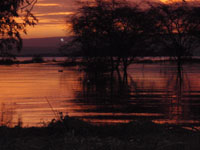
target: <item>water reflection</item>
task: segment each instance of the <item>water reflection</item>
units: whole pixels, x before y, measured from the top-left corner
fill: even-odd
[[[189,96],[187,97],[190,97],[191,86],[190,85],[190,80],[187,75],[187,72],[184,71],[183,67],[179,68],[178,67],[177,70],[168,75],[168,80],[166,86],[166,100],[169,104],[168,103],[167,111],[165,117],[165,121],[164,119],[155,121],[157,122],[164,123],[168,122],[169,123],[180,124],[187,123],[191,123],[193,122],[192,118],[189,118],[192,116],[188,116],[188,111],[189,113],[188,106],[189,105],[184,105],[184,96],[185,94]]]
[[[23,126],[37,126],[42,125],[55,118],[60,111],[70,116],[79,117],[87,121],[95,123],[111,123],[128,122],[137,119],[149,119],[159,123],[188,124],[193,123],[198,124],[200,119],[200,72],[198,64],[188,65],[183,66],[182,70],[177,70],[176,65],[170,64],[134,64],[129,67],[127,74],[120,72],[84,72],[75,67],[62,68],[54,64],[25,64],[27,65],[5,66],[1,66],[0,73],[0,125],[6,125],[13,126],[23,122]],[[64,72],[57,72],[60,68]]]
[[[5,103],[2,103],[1,105],[0,120],[0,125],[3,126],[12,126],[13,118],[13,116],[15,112],[15,106],[13,105],[12,104],[7,106]]]
[[[0,114],[4,114],[0,116],[1,124],[7,124],[5,118],[9,118],[8,116],[13,117],[8,126],[13,126],[18,124],[19,116],[24,126],[35,126],[42,125],[47,122],[56,117],[53,112],[46,99],[47,98],[55,111],[60,112],[67,113],[70,109],[74,109],[73,107],[67,108],[72,105],[70,99],[74,99],[74,86],[78,85],[78,80],[79,74],[72,68],[65,69],[63,73],[59,73],[58,70],[62,68],[53,64],[52,65],[46,64],[27,64],[23,65],[5,66],[0,66],[0,106],[2,105],[5,107],[0,107]],[[12,109],[13,113],[9,113]],[[4,115],[7,117],[1,117]],[[8,110],[10,111],[5,111],[5,109]],[[78,88],[75,87],[77,91]]]
[[[199,114],[193,114],[194,107],[200,108],[195,105],[192,100],[197,98],[196,96],[192,96],[190,93],[196,91],[191,87],[195,87],[198,83],[195,83],[193,78],[189,77],[187,72],[188,66],[185,68],[181,68],[177,69],[176,66],[162,65],[160,66],[155,64],[153,65],[148,65],[141,70],[137,70],[145,66],[137,65],[133,65],[128,74],[123,74],[122,72],[108,73],[92,73],[90,72],[84,73],[83,79],[81,79],[82,90],[77,92],[75,101],[78,106],[89,106],[77,111],[82,114],[89,113],[91,114],[88,116],[81,116],[88,121],[98,123],[109,123],[126,122],[137,119],[149,119],[159,123],[168,123],[179,124],[198,123]],[[192,82],[189,82],[191,78]]]

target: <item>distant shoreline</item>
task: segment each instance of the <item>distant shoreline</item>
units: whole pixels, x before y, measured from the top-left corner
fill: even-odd
[[[79,61],[75,63],[76,62],[71,62],[71,57],[55,56],[43,56],[37,55],[35,56],[17,56],[16,59],[10,59],[0,60],[0,65],[6,65],[19,64],[23,64],[40,63],[56,62],[59,64],[57,65],[66,66],[71,66],[82,64],[80,61],[80,58],[82,57],[74,57],[76,61],[77,58]],[[137,63],[142,63],[146,64],[150,63],[173,63],[177,60],[166,57],[162,57],[154,56],[156,57],[149,56],[145,56],[147,57],[136,57],[132,64]],[[193,63],[200,63],[200,56],[196,56],[192,58],[183,59],[184,64]],[[34,60],[34,57],[41,57],[39,58],[43,60]]]

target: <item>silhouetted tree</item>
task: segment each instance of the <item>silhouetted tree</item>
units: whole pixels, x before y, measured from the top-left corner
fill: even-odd
[[[148,30],[147,29],[148,19],[145,14],[145,11],[141,10],[141,8],[140,7],[136,5],[132,5],[132,6],[127,5],[116,9],[114,12],[115,13],[115,17],[114,21],[115,23],[114,28],[117,28],[113,31],[115,31],[111,37],[112,42],[113,40],[112,48],[114,52],[113,51],[113,56],[117,56],[121,63],[122,63],[124,71],[126,72],[127,67],[131,64],[135,57],[138,56],[144,55],[144,49],[142,49],[146,39],[148,34],[147,35]]]
[[[11,54],[11,50],[16,49],[17,49],[19,52],[22,47],[22,40],[20,34],[21,32],[26,33],[26,27],[35,25],[37,23],[37,19],[35,18],[31,12],[33,5],[38,1],[36,0],[1,0],[0,3],[0,57],[5,58],[14,56]]]
[[[144,14],[141,10],[137,5],[131,6],[128,2],[112,0],[107,1],[105,0],[94,0],[96,1],[82,5],[78,12],[68,20],[72,25],[72,30],[75,35],[75,37],[72,43],[75,44],[79,43],[80,47],[81,53],[84,56],[89,60],[105,60],[102,62],[109,62],[112,69],[114,68],[118,68],[121,63],[126,72],[127,67],[133,60],[133,58],[137,56],[140,51],[136,48],[135,48],[142,39],[144,33],[145,33],[141,26],[145,22],[145,18]]]
[[[154,24],[153,37],[154,38],[158,45],[162,45],[165,50],[165,55],[167,55],[175,58],[178,64],[178,66],[180,66],[184,58],[188,57],[193,55],[193,50],[199,46],[199,39],[197,35],[199,35],[200,31],[200,16],[194,13],[200,8],[198,6],[194,6],[189,4],[190,3],[183,2],[185,3],[181,3],[163,4],[151,5],[151,8],[149,12],[153,14],[151,14],[151,19],[154,20]]]

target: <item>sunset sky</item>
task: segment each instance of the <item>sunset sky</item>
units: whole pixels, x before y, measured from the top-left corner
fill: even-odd
[[[28,30],[28,34],[26,35],[22,35],[24,39],[25,38],[34,38],[49,37],[62,36],[66,36],[67,34],[66,23],[65,19],[67,15],[69,15],[73,12],[75,8],[75,4],[74,0],[38,0],[32,11],[35,16],[39,19],[39,23],[34,27],[29,27]]]
[[[23,38],[34,38],[53,37],[61,37],[68,36],[69,34],[69,29],[67,29],[66,20],[66,16],[72,14],[75,10],[77,6],[77,2],[76,4],[75,0],[38,0],[32,12],[33,12],[35,16],[39,19],[39,23],[34,27],[29,27],[28,30],[28,34],[26,35],[22,35]],[[141,0],[130,0],[133,1],[143,1]],[[161,1],[165,2],[168,0],[163,0]]]

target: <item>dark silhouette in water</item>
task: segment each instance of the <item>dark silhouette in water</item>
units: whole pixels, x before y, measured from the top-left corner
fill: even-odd
[[[166,85],[167,95],[167,100],[171,106],[168,109],[169,116],[168,116],[170,120],[174,120],[175,125],[176,124],[184,124],[184,121],[186,121],[185,125],[186,124],[188,123],[186,122],[194,119],[195,120],[198,118],[192,118],[192,110],[190,110],[189,105],[186,105],[186,103],[189,103],[189,98],[191,95],[190,91],[191,91],[190,79],[188,78],[187,73],[188,72],[185,72],[183,67],[181,66],[182,67],[177,66],[177,70],[170,76]],[[184,96],[187,95],[187,97]],[[183,123],[182,122],[183,120]]]
[[[155,48],[160,48],[160,53],[166,56],[169,56],[175,59],[179,68],[181,68],[182,63],[189,57],[193,56],[194,52],[194,50],[200,46],[200,40],[199,36],[200,32],[200,16],[198,15],[197,15],[200,10],[199,4],[192,4],[184,2],[178,2],[180,3],[162,4],[162,3],[150,5],[149,14],[150,19],[151,17],[151,24],[154,28],[154,30],[152,30],[152,38],[154,39],[155,45],[156,43]]]
[[[97,66],[96,64],[104,62],[107,67],[112,71],[117,70],[120,68],[126,73],[128,67],[134,60],[138,56],[169,56],[175,60],[180,68],[184,61],[193,55],[195,49],[200,47],[200,21],[199,12],[200,10],[199,3],[196,2],[195,4],[187,2],[171,3],[166,4],[162,3],[146,3],[146,5],[133,4],[128,2],[113,0],[96,0],[92,2],[81,3],[80,8],[74,15],[67,19],[67,23],[71,23],[72,27],[72,31],[75,35],[72,41],[62,47],[64,52],[75,46],[75,53],[83,57],[86,65],[90,65],[92,70],[101,70],[105,66]]]
[[[154,81],[152,77],[145,77],[143,78],[140,74],[139,78],[133,74],[129,74],[129,69],[125,77],[123,71],[118,72],[111,73],[113,72],[84,72],[83,78],[80,78],[80,83],[81,89],[75,92],[76,97],[73,101],[76,105],[81,107],[77,110],[78,114],[82,112],[83,117],[80,117],[89,121],[100,122],[113,122],[127,121],[141,119],[153,120],[162,123],[171,123],[173,124],[190,126],[192,124],[199,125],[198,118],[200,115],[197,110],[198,106],[193,105],[197,102],[198,95],[192,95],[191,91],[194,91],[191,86],[190,79],[187,75],[187,71],[184,72],[183,67],[179,70],[173,67],[169,69],[163,63],[163,66],[157,69],[161,69],[159,75],[159,80]],[[144,74],[148,72],[148,67],[145,69],[144,67]],[[158,83],[160,79],[162,83]],[[163,70],[167,72],[163,72]]]
[[[75,35],[73,40],[69,43],[67,45],[63,46],[64,50],[70,49],[69,47],[76,45],[80,52],[79,53],[83,58],[86,64],[92,67],[92,63],[95,70],[101,69],[102,66],[95,65],[103,62],[107,65],[110,70],[118,70],[120,65],[125,72],[127,71],[127,67],[132,63],[135,57],[143,54],[145,50],[141,50],[145,47],[145,43],[147,32],[148,32],[147,28],[149,28],[148,23],[148,18],[138,5],[130,6],[128,2],[111,0],[107,1],[103,0],[95,0],[94,2],[90,2],[82,4],[79,10],[76,14],[69,18],[68,22],[72,23],[72,31]]]
[[[90,119],[114,119],[124,119],[124,120],[128,119],[132,119],[133,116],[129,116],[123,115],[119,116],[114,114],[122,113],[130,113],[133,111],[132,108],[136,108],[131,104],[131,95],[135,92],[137,92],[137,86],[131,78],[132,77],[124,77],[123,71],[119,73],[121,74],[113,73],[115,74],[109,73],[104,73],[104,72],[96,74],[91,72],[85,72],[84,74],[84,78],[80,80],[81,88],[82,86],[81,91],[76,92],[76,97],[75,101],[76,105],[85,105],[89,107],[84,107],[87,109],[82,110],[83,112],[94,113],[99,113],[100,115],[94,115],[88,116],[85,118]],[[113,114],[113,115],[101,115],[102,112],[104,114],[104,113]]]

